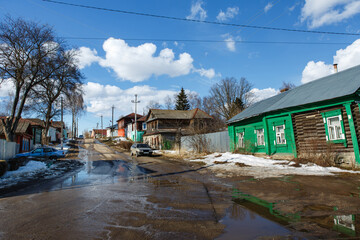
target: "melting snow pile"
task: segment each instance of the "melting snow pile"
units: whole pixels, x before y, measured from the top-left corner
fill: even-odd
[[[7,185],[11,185],[25,178],[30,177],[34,175],[47,169],[47,167],[45,163],[37,161],[29,161],[26,165],[21,167],[17,170],[13,171],[7,171],[0,179],[0,185],[2,185],[2,187]]]
[[[235,154],[227,152],[222,154],[216,153],[207,156],[203,159],[189,160],[192,161],[203,162],[213,170],[215,170],[219,176],[227,176],[231,172],[237,175],[253,176],[256,178],[276,177],[284,175],[332,175],[335,173],[343,172],[354,173],[360,173],[360,172],[345,170],[334,167],[322,167],[312,163],[302,164],[300,166],[294,167],[295,163],[287,160],[275,160],[258,157],[250,155]],[[237,166],[241,164],[243,167]]]

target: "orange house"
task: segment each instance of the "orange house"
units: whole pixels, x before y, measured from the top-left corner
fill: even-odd
[[[126,129],[128,124],[134,122],[135,120],[135,113],[131,113],[117,120],[118,126],[118,136],[121,137],[126,137],[127,133],[125,132],[127,131]],[[137,119],[139,119],[144,116],[137,114],[136,115]]]

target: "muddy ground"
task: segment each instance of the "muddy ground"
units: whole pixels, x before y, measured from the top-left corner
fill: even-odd
[[[72,176],[66,175],[43,184],[34,185],[6,196],[0,196],[0,239],[225,239],[354,239],[358,236],[360,216],[359,175],[344,174],[329,177],[297,176],[288,176],[277,178],[256,179],[252,176],[247,176],[217,177],[211,168],[197,163],[163,156],[145,157],[130,157],[128,153],[118,148],[112,149],[105,145],[91,140],[86,140],[85,144],[80,144],[78,150],[70,152],[68,159],[76,159],[85,166],[80,170],[76,170]]]
[[[196,173],[202,175],[204,180],[210,178],[213,182],[208,182],[206,188],[223,192],[222,196],[239,204],[245,206],[253,211],[274,221],[276,221],[294,230],[306,233],[306,237],[312,238],[337,239],[355,238],[360,237],[360,174],[355,174],[343,173],[332,176],[313,176],[289,175],[276,178],[264,178],[258,179],[254,176],[243,174],[239,175],[229,174],[230,177],[224,177],[226,173],[219,174],[223,177],[215,177],[211,167],[207,168],[185,160],[179,160],[178,158],[156,157],[151,158],[143,156],[135,159],[140,165],[143,164],[149,168],[161,172],[185,166],[196,171]],[[338,225],[334,225],[334,219],[339,216],[346,219],[339,224],[355,230],[348,232],[342,228],[338,232]],[[162,202],[177,207],[182,205],[173,201],[170,197],[168,202],[164,199],[160,200],[155,196],[151,201]],[[220,207],[216,212],[219,214],[218,219],[224,213],[224,209]],[[159,180],[159,184],[167,184],[177,186],[175,179],[173,183],[163,183]],[[187,183],[181,182],[182,187],[192,185],[191,181]],[[352,224],[347,220],[352,217]],[[270,210],[268,205],[272,205]],[[242,166],[235,166],[239,168]]]

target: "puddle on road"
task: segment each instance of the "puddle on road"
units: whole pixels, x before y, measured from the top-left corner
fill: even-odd
[[[153,171],[122,160],[100,160],[98,161],[86,161],[83,169],[77,173],[65,179],[65,180],[58,184],[53,185],[50,190],[55,190],[74,187],[93,185],[109,184],[113,184],[119,182],[128,182],[132,181],[137,177],[141,176],[145,176],[153,172]]]
[[[278,222],[275,218],[268,216],[262,216],[255,212],[249,209],[249,205],[245,206],[236,202],[234,202],[232,206],[228,211],[226,215],[220,222],[226,226],[225,233],[221,235],[218,239],[224,239],[228,240],[235,239],[261,239],[261,237],[264,239],[284,239],[282,238],[291,239],[306,239],[296,235],[296,233],[288,229]]]
[[[307,217],[301,217],[300,213],[292,214],[286,214],[274,209],[275,204],[244,193],[235,189],[233,192],[233,199],[234,203],[231,209],[222,221],[222,223],[226,225],[225,234],[218,239],[237,239],[240,235],[242,239],[255,239],[260,236],[276,236],[278,237],[291,236],[291,239],[306,239],[300,235],[301,234],[284,227],[291,223],[303,221],[314,223],[321,227],[338,232],[339,233],[339,237],[349,239],[347,238],[355,239],[356,237],[360,237],[360,215],[336,215],[337,208],[334,206],[334,214],[329,216]],[[314,210],[324,208],[324,206],[309,206]]]

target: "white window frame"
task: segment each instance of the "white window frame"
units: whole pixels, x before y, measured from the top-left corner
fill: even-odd
[[[245,147],[244,140],[244,132],[237,132],[236,136],[237,135],[238,142],[237,140],[237,147],[239,148],[243,148]]]
[[[341,140],[345,139],[345,136],[343,132],[342,131],[342,125],[341,120],[342,122],[342,117],[341,115],[337,115],[335,116],[327,117],[327,124],[329,140],[331,141],[336,140]],[[335,124],[331,125],[330,122],[331,119],[333,119],[336,118],[338,119],[338,124]],[[335,134],[337,133],[336,129],[339,129],[339,134]]]
[[[263,128],[261,129],[256,129],[257,142],[257,146],[265,146],[264,135],[264,130]]]
[[[277,144],[286,144],[285,131],[285,125],[279,125],[275,126],[276,139],[275,142]],[[280,130],[279,132],[279,128],[282,128],[281,132]]]

